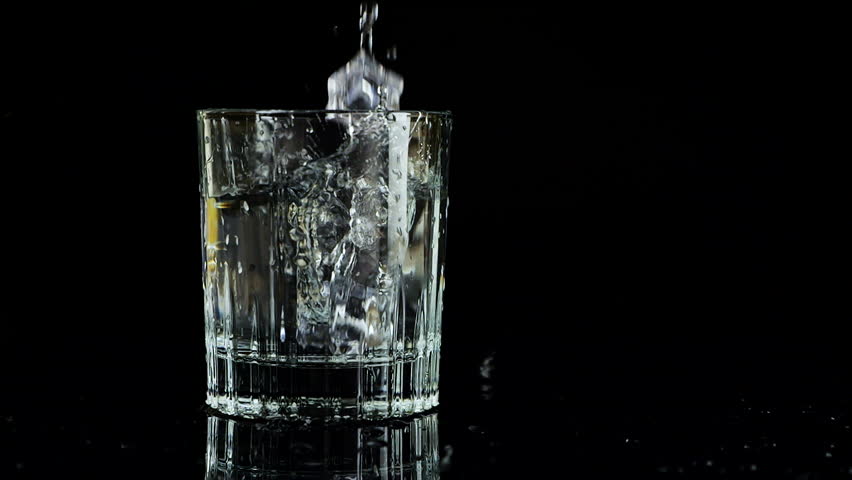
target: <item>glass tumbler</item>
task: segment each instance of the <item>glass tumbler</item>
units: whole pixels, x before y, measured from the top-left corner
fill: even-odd
[[[438,404],[438,391],[447,199],[447,173],[451,119],[449,112],[387,111],[307,111],[210,109],[198,111],[201,178],[202,241],[207,373],[207,404],[223,413],[246,417],[370,419],[402,416],[424,411]]]

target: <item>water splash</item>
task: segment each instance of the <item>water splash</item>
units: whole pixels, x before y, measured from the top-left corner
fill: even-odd
[[[373,26],[378,17],[378,4],[374,2],[361,3],[361,14],[359,18],[360,40],[360,49],[352,59],[328,78],[328,100],[326,108],[330,110],[399,110],[399,100],[403,90],[403,80],[401,76],[381,65],[373,55]]]

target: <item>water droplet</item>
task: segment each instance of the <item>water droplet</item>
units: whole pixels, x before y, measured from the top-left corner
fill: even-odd
[[[440,460],[440,470],[443,472],[448,470],[451,466],[452,461],[453,449],[452,445],[449,444],[443,447],[443,454]]]
[[[243,200],[245,201],[242,201],[242,209],[244,213],[248,213],[250,211],[250,207],[247,201]]]
[[[480,366],[480,376],[483,378],[490,379],[492,376],[494,368],[494,353],[492,353],[485,357]]]
[[[751,464],[749,468],[751,472],[752,471],[757,471],[758,468],[756,464]]]

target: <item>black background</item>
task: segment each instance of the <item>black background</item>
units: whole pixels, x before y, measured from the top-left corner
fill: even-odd
[[[817,470],[846,473],[850,455],[824,456],[826,438],[848,431],[849,339],[843,335],[839,251],[830,227],[844,221],[820,163],[821,126],[830,109],[815,98],[830,89],[818,72],[824,45],[813,32],[830,30],[790,12],[591,12],[514,8],[405,8],[383,5],[375,33],[376,56],[406,78],[402,108],[454,111],[441,396],[442,442],[458,447],[448,478],[479,478],[487,472],[650,472],[698,468],[722,445],[785,434],[802,445],[758,460],[724,457],[702,474],[758,469],[788,475]],[[38,21],[5,31],[2,115],[7,295],[3,326],[4,471],[24,476],[64,470],[122,476],[141,467],[200,478],[204,378],[197,142],[194,111],[203,107],[318,108],[326,104],[325,78],[357,51],[357,3],[300,11],[282,7],[253,11],[235,8],[185,21],[164,16],[144,22],[133,11],[104,20]],[[622,450],[631,431],[645,435],[643,447]],[[494,367],[490,380],[481,376],[479,367],[491,355]],[[829,432],[825,418],[847,419]],[[386,59],[392,46],[399,58]]]

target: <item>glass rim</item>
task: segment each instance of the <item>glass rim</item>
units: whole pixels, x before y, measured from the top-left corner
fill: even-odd
[[[379,113],[380,112],[388,114],[416,114],[452,118],[452,112],[448,110],[442,111],[416,110],[381,110],[383,111],[361,109],[353,110],[345,110],[335,109],[331,110],[323,109],[248,109],[226,108],[197,109],[196,111],[198,116],[205,118],[213,117],[244,116],[269,115],[273,116],[286,115],[301,116],[335,114],[351,114],[362,115]]]

